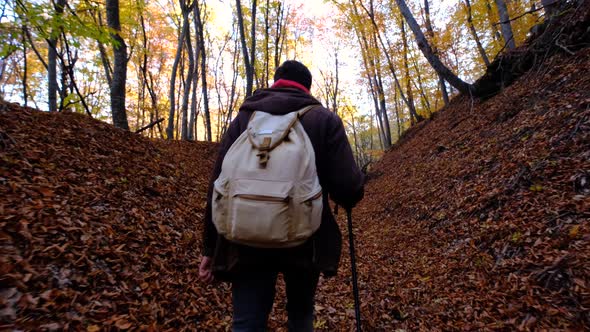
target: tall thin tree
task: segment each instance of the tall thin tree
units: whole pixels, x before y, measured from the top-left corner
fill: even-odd
[[[202,95],[204,106],[205,123],[206,131],[206,140],[211,141],[212,139],[211,124],[211,120],[209,106],[208,88],[207,81],[207,68],[206,61],[207,59],[205,45],[205,39],[203,19],[205,15],[205,10],[199,6],[198,0],[195,5],[196,7],[195,11],[197,26],[197,37],[198,35],[197,41],[200,45],[199,47],[200,51],[201,79]]]
[[[57,42],[60,31],[56,31],[55,29],[51,31],[48,41],[48,97],[49,111],[53,112],[57,111],[57,91],[58,87],[57,80]],[[65,5],[66,5],[66,0],[57,0],[54,5],[54,8],[56,16],[59,17],[63,14]]]
[[[180,0],[179,6],[180,4],[182,15],[182,26],[180,30],[175,58],[173,63],[170,84],[169,97],[170,107],[167,130],[166,128],[167,139],[173,139],[174,135],[175,121],[174,122],[176,108],[175,104],[176,100],[175,94],[176,84],[176,78],[181,58],[185,38],[189,35],[189,21],[188,17],[193,5],[192,3],[188,3],[184,0]]]
[[[513,49],[516,47],[515,43],[509,15],[507,6],[505,0],[495,0],[496,5],[497,7],[500,20],[500,25],[503,38],[506,45],[508,49]]]
[[[122,129],[129,130],[125,105],[127,64],[127,47],[121,35],[120,15],[119,6],[119,0],[106,0],[107,24],[113,31],[111,35],[113,42],[114,61],[113,74],[110,95],[113,124],[117,127]]]
[[[254,74],[253,61],[250,57],[247,44],[244,26],[244,21],[241,2],[240,0],[236,0],[236,5],[238,22],[238,26],[239,30],[243,56],[245,66],[246,76],[246,97],[252,95]],[[255,35],[255,31],[250,34],[254,37]],[[255,8],[255,0],[253,2],[253,8]],[[255,20],[255,16],[252,16],[253,20]],[[254,28],[254,21],[253,26]]]
[[[468,94],[473,92],[473,86],[462,80],[456,75],[446,66],[442,62],[434,53],[413,15],[404,0],[395,0],[402,14],[415,36],[417,44],[424,55],[436,72],[440,74],[449,83],[463,93]]]

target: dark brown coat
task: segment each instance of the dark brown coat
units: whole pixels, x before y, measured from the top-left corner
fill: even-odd
[[[213,270],[217,278],[228,279],[233,271],[245,268],[280,268],[284,266],[297,266],[316,269],[328,276],[335,275],[339,264],[342,246],[341,232],[329,207],[329,198],[341,206],[350,208],[363,198],[363,176],[355,163],[352,153],[341,119],[335,114],[327,110],[312,96],[300,90],[288,88],[271,88],[258,90],[250,97],[246,99],[237,116],[230,125],[221,143],[218,158],[213,171],[207,201],[203,242],[205,256],[213,256]],[[318,175],[324,194],[323,198],[324,206],[320,228],[306,243],[296,248],[284,249],[257,249],[231,243],[218,235],[211,219],[212,182],[219,176],[224,156],[232,144],[247,127],[248,121],[253,111],[261,111],[273,114],[284,114],[298,110],[309,105],[318,105],[301,117],[301,122],[312,143],[316,157],[316,164]]]

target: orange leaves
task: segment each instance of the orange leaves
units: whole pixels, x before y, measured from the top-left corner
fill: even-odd
[[[197,330],[206,325],[201,318],[217,310],[211,305],[205,307],[196,304],[210,292],[196,281],[196,269],[200,248],[200,218],[204,213],[203,202],[216,148],[214,144],[151,141],[77,114],[53,114],[31,111],[7,104],[8,111],[0,113],[1,128],[18,144],[0,145],[0,271],[2,275],[0,314],[0,325],[9,324],[13,328],[35,328],[96,331],[138,329],[149,331],[178,329]],[[144,188],[157,188],[160,194],[150,194]],[[187,285],[193,286],[193,293],[184,292]],[[162,165],[162,160],[175,167]]]

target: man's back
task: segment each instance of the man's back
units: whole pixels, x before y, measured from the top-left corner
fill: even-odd
[[[203,241],[203,259],[200,269],[200,277],[207,281],[217,278],[231,281],[234,307],[233,330],[238,331],[264,330],[273,302],[277,273],[282,273],[285,277],[290,331],[313,331],[313,313],[315,292],[320,272],[327,276],[335,276],[339,263],[342,246],[341,234],[330,208],[329,199],[349,210],[363,197],[363,176],[355,163],[342,122],[338,116],[324,108],[309,92],[311,84],[311,75],[305,66],[295,61],[287,61],[275,71],[275,82],[272,88],[258,90],[244,102],[221,142],[218,159],[214,168],[207,200]],[[280,115],[297,111],[308,106],[314,106],[299,119],[310,141],[314,151],[317,173],[322,190],[322,200],[323,206],[320,226],[306,242],[294,248],[264,249],[234,243],[219,235],[212,221],[213,182],[219,177],[225,155],[237,138],[246,130],[253,111]]]

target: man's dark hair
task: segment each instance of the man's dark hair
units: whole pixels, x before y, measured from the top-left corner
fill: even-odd
[[[294,81],[302,85],[309,90],[311,87],[312,81],[312,77],[311,73],[307,67],[301,63],[297,61],[293,60],[286,61],[277,68],[274,75],[274,81],[276,82],[280,79],[284,79]]]

